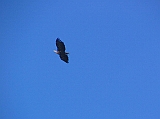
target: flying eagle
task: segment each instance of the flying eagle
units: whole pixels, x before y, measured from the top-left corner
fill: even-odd
[[[68,55],[66,55],[70,53],[66,52],[65,51],[65,46],[63,42],[58,38],[56,40],[57,52],[55,49],[54,52],[60,56],[60,59],[67,63],[70,63],[68,62],[69,58],[68,60]]]

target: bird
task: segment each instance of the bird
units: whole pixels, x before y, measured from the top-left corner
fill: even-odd
[[[69,53],[64,51],[66,50],[64,43],[64,42],[61,41],[60,38],[57,38],[56,41],[57,50],[53,50],[54,52],[55,53],[59,55],[60,59],[67,63],[69,63],[68,53],[69,55]]]

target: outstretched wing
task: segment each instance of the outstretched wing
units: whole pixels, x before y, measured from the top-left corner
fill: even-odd
[[[68,57],[65,53],[61,52],[59,55],[61,59],[62,60],[67,63],[70,63],[68,61]]]
[[[56,40],[57,51],[65,52],[65,46],[63,42],[58,38]]]

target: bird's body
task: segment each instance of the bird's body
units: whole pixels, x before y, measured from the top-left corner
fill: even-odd
[[[55,49],[54,52],[60,56],[60,59],[67,63],[70,63],[68,62],[69,58],[68,60],[68,55],[66,55],[70,53],[65,52],[66,48],[65,50],[65,46],[63,42],[58,38],[56,40],[57,52]]]

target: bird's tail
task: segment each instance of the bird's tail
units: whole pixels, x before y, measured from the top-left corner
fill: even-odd
[[[69,52],[65,52],[65,54],[69,54]]]

